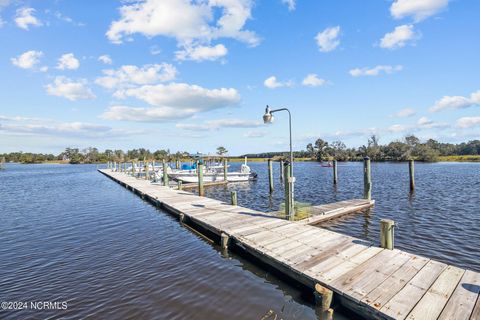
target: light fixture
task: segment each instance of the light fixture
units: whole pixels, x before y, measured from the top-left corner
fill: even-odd
[[[265,110],[265,114],[263,116],[263,120],[265,124],[272,123],[274,119],[272,114],[268,105],[267,105]]]

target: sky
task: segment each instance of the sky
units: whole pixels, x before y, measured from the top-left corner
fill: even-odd
[[[0,0],[0,153],[14,151],[59,153],[67,147],[110,149],[144,148],[209,153],[213,153],[218,146],[225,146],[231,155],[259,152],[288,150],[288,113],[275,112],[273,124],[263,124],[262,117],[266,106],[291,110],[294,150],[304,150],[307,144],[321,138],[330,142],[341,139],[349,148],[364,145],[371,134],[378,135],[382,144],[414,134],[423,140],[431,138],[454,143],[480,138],[480,1],[472,0],[263,0],[146,0],[142,1]]]

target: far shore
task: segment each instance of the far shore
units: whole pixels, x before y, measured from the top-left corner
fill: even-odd
[[[480,155],[458,155],[454,156],[439,156],[437,161],[431,163],[446,162],[480,162]],[[69,161],[61,160],[54,160],[50,161],[31,163],[25,163],[28,164],[69,164]],[[245,157],[227,157],[229,162],[245,162]],[[265,162],[270,158],[247,158],[247,162]],[[309,158],[295,158],[295,162],[316,162],[316,160]],[[379,162],[392,162],[396,163],[401,162],[407,162],[405,161],[400,161],[380,160]],[[94,162],[92,163],[77,163],[80,164],[104,164],[107,162]],[[191,159],[184,159],[183,162],[189,162]],[[356,162],[355,160],[345,161],[348,162]],[[324,160],[327,161],[332,161],[330,160]]]

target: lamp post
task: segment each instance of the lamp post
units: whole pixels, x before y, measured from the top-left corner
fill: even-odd
[[[289,115],[289,136],[290,158],[290,178],[288,182],[289,186],[290,196],[291,201],[288,201],[288,215],[290,219],[294,217],[294,185],[295,179],[293,175],[293,158],[292,141],[291,118],[291,114],[288,108],[281,108],[273,110],[267,105],[265,110],[265,114],[263,116],[263,120],[265,124],[272,123],[274,119],[273,113],[281,111],[287,111]]]

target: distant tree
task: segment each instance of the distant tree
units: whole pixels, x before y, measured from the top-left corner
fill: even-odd
[[[228,151],[225,147],[221,146],[220,146],[215,150],[217,150],[217,154],[221,156],[228,153]]]

